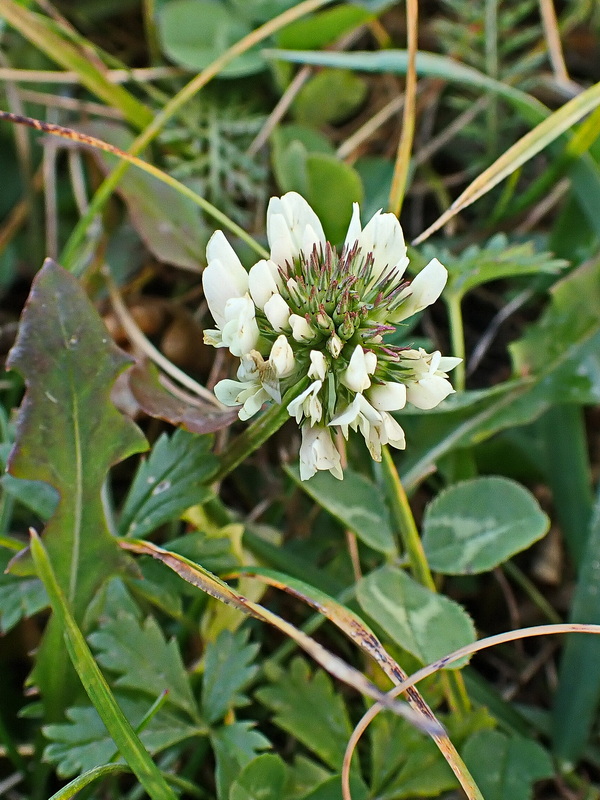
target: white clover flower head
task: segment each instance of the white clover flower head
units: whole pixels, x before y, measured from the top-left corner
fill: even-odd
[[[303,481],[319,470],[327,470],[342,479],[341,460],[332,436],[337,428],[347,437],[350,429],[361,433],[373,458],[380,461],[383,444],[403,449],[406,441],[401,427],[390,412],[400,411],[408,402],[419,408],[432,408],[454,391],[446,373],[461,361],[425,351],[400,348],[386,342],[386,336],[394,332],[396,324],[436,301],[445,286],[448,271],[434,258],[411,283],[404,279],[408,258],[402,230],[395,215],[377,212],[363,229],[356,203],[345,241],[340,253],[326,241],[320,221],[306,201],[292,191],[280,198],[272,198],[267,209],[267,231],[271,258],[258,261],[247,273],[220,231],[211,238],[207,250],[208,265],[203,276],[204,293],[218,329],[205,332],[205,341],[216,347],[226,347],[241,360],[236,380],[220,381],[214,392],[225,405],[240,405],[240,419],[249,419],[266,402],[282,402],[283,393],[307,377],[311,384],[287,405],[288,412],[301,426],[300,473]]]

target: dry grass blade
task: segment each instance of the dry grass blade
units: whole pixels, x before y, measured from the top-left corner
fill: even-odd
[[[400,666],[387,652],[377,637],[356,614],[321,591],[301,581],[265,568],[250,567],[234,572],[232,577],[240,574],[256,578],[301,600],[328,619],[368,656],[376,662],[396,686],[408,681],[408,676]],[[461,758],[447,735],[441,735],[431,732],[431,736],[456,776],[469,798],[478,798],[477,794],[473,792],[474,784]],[[419,713],[437,723],[434,713],[414,686],[408,686],[406,693],[409,705]],[[350,791],[348,783],[347,790],[348,796]]]
[[[498,634],[465,646],[431,664],[424,667],[388,692],[389,696],[396,697],[417,683],[448,665],[464,657],[500,644],[525,638],[556,634],[575,633],[600,634],[600,625],[588,624],[565,623],[542,625]],[[349,773],[351,760],[359,740],[375,717],[384,709],[377,702],[363,716],[356,726],[348,743],[344,759],[344,764],[342,774],[344,800],[352,800],[349,785]],[[482,798],[479,790],[475,787],[477,794],[469,795],[469,798]]]
[[[267,252],[243,229],[201,196],[179,181],[153,165],[134,155],[102,140],[70,128],[15,114],[0,110],[0,118],[11,122],[28,126],[41,132],[62,138],[83,146],[88,146],[114,155],[146,172],[190,199],[220,224],[244,241],[252,248],[263,257],[267,257]]]
[[[309,636],[269,610],[240,594],[219,578],[202,567],[181,556],[158,547],[146,541],[129,539],[118,541],[121,548],[128,551],[150,556],[162,562],[188,582],[220,601],[236,608],[243,613],[273,626],[292,639],[314,659],[319,665],[333,676],[403,717],[423,731],[445,737],[445,732],[439,723],[412,709],[407,703],[399,702],[383,693],[360,672],[329,651]]]
[[[487,169],[482,172],[438,219],[413,241],[415,246],[422,242],[456,215],[488,192],[506,177],[529,160],[600,104],[600,83],[597,83],[570,101],[530,131],[512,146]]]
[[[407,26],[408,38],[407,42],[408,60],[405,89],[405,101],[402,119],[402,130],[399,142],[390,191],[389,204],[389,209],[396,217],[400,215],[407,184],[415,126],[417,85],[416,59],[418,47],[418,0],[407,0]]]

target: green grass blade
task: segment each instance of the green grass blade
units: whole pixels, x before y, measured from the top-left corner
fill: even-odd
[[[593,505],[592,480],[589,461],[584,416],[581,406],[570,404],[553,406],[538,420],[537,425],[543,436],[546,453],[546,469],[548,482],[552,492],[557,515],[565,540],[568,552],[577,568],[581,566],[585,551]]]
[[[66,69],[77,73],[82,83],[91,92],[111,106],[121,111],[128,122],[138,129],[142,129],[153,121],[153,112],[121,86],[111,83],[108,79],[77,46],[56,32],[52,23],[48,18],[30,11],[13,0],[0,0],[0,15],[25,38],[51,59]]]
[[[118,764],[109,764],[96,767],[84,773],[71,781],[51,796],[48,800],[69,800],[91,783],[99,779],[124,772],[129,771],[126,765]]]
[[[582,754],[595,721],[600,697],[600,639],[595,636],[578,636],[568,636],[559,671],[559,682],[553,709],[553,742],[555,755],[566,765],[573,765]],[[585,551],[582,559],[569,620],[583,623],[600,623],[600,595],[598,591],[600,558],[600,491],[596,500],[594,514]]]
[[[176,795],[168,785],[119,707],[86,642],[72,615],[65,597],[58,583],[46,551],[38,535],[32,530],[31,537],[31,551],[38,575],[44,584],[49,596],[52,608],[64,631],[66,645],[73,664],[89,697],[123,757],[152,800],[176,800]]]
[[[416,70],[419,77],[439,78],[452,83],[456,83],[489,92],[504,98],[531,124],[537,124],[551,113],[548,108],[529,94],[492,78],[477,70],[446,56],[419,50],[416,57]],[[408,69],[409,56],[406,50],[386,50],[378,52],[363,52],[355,51],[350,53],[302,51],[271,49],[262,52],[266,57],[296,63],[354,70],[366,72],[381,72],[405,75]]]

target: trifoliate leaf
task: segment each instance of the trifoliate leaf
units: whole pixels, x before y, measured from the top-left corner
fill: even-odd
[[[216,464],[216,460],[209,451],[211,442],[209,437],[196,435],[180,429],[170,436],[163,434],[156,442],[148,458],[140,464],[126,499],[119,522],[119,532],[125,536],[144,537],[165,522],[177,518],[190,506],[204,502],[211,493],[202,483]]]
[[[290,669],[278,677],[277,681],[270,686],[260,688],[255,694],[258,700],[274,712],[274,723],[295,737],[326,764],[335,769],[341,768],[345,750],[352,728],[342,697],[334,691],[333,684],[325,672],[318,670],[312,675],[304,658],[296,658],[291,664]]]
[[[473,622],[464,609],[448,597],[434,592],[417,583],[403,570],[393,566],[385,566],[369,574],[357,584],[357,599],[363,611],[379,624],[394,641],[425,664],[432,662],[475,640],[475,632]],[[448,666],[456,669],[462,662],[456,662]]]
[[[89,636],[89,642],[97,652],[97,659],[101,666],[117,674],[114,686],[141,691],[153,701],[165,690],[169,692],[167,702],[181,709],[194,719],[198,718],[198,709],[190,685],[189,678],[182,661],[176,640],[166,641],[156,621],[150,616],[142,624],[132,615],[124,613],[109,621]]]
[[[248,704],[248,698],[240,692],[252,679],[259,668],[253,663],[259,649],[258,644],[248,644],[249,629],[242,628],[234,632],[226,630],[221,632],[216,640],[208,643],[205,656],[205,666],[203,680],[202,705],[204,714],[208,722],[212,723],[222,718],[230,708],[238,707]]]
[[[541,538],[548,530],[549,520],[531,493],[514,481],[502,477],[486,476],[455,484],[437,496],[427,508],[423,523],[423,546],[432,569],[447,574],[469,574],[488,571]]]

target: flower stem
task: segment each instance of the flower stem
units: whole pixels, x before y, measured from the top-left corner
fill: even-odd
[[[466,383],[465,356],[465,346],[463,320],[461,306],[462,295],[451,291],[446,297],[449,319],[451,335],[452,351],[454,356],[463,359],[453,371],[454,379],[454,388],[458,391],[464,391]]]
[[[409,501],[388,448],[384,446],[382,462],[384,478],[391,507],[392,516],[398,527],[409,562],[411,570],[416,580],[431,591],[438,592],[431,571],[429,567]],[[447,699],[451,707],[461,713],[467,712],[471,706],[462,677],[459,672],[453,670],[440,673]]]
[[[310,379],[306,377],[290,388],[283,398],[280,405],[274,405],[235,439],[221,458],[219,466],[215,472],[210,475],[206,482],[212,483],[221,481],[282,426],[290,417],[287,408],[290,402],[309,386]]]

